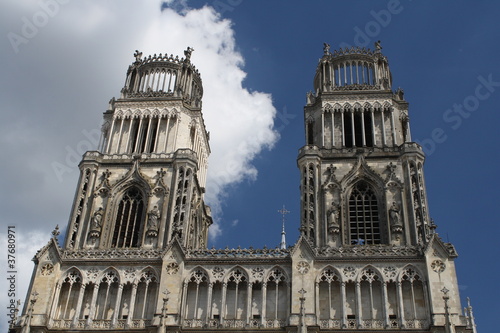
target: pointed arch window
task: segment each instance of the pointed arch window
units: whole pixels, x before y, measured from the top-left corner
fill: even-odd
[[[227,280],[226,303],[226,310],[225,321],[227,326],[237,328],[244,327],[244,320],[247,316],[247,295],[248,287],[247,283],[248,279],[241,269],[236,269],[231,272]]]
[[[118,209],[115,222],[112,242],[111,246],[120,248],[133,247],[139,247],[141,239],[142,224],[144,212],[144,199],[140,191],[137,188],[133,187],[126,191],[118,205]]]
[[[378,202],[377,197],[371,186],[366,181],[359,181],[354,187],[349,198],[349,235],[351,244],[361,245],[368,244],[381,244],[381,234],[379,212]]]
[[[330,268],[324,269],[319,277],[317,284],[317,294],[319,306],[319,314],[321,326],[325,328],[332,327],[340,327],[341,311],[342,307],[341,296],[341,280],[335,271]],[[330,323],[330,320],[335,320],[335,322]]]
[[[185,312],[185,324],[189,327],[202,327],[203,322],[202,318],[207,316],[208,293],[209,279],[207,273],[201,269],[197,269],[192,272],[188,280],[184,285],[186,295]]]
[[[67,273],[61,285],[61,290],[59,295],[59,299],[55,318],[62,319],[72,319],[76,312],[79,295],[82,287],[82,278],[79,272],[75,268]]]
[[[286,277],[283,271],[279,268],[274,268],[271,272],[266,281],[266,318],[265,326],[268,328],[284,327],[287,314],[287,309],[289,305],[288,300],[288,290]]]

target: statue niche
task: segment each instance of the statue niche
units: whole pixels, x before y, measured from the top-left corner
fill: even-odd
[[[104,215],[104,211],[102,207],[99,207],[99,209],[95,211],[91,218],[90,225],[90,229],[88,234],[88,238],[87,245],[92,248],[98,247],[98,245],[101,233],[103,216]]]

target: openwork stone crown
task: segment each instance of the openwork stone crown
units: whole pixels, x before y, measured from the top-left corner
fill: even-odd
[[[381,52],[380,42],[375,42],[375,50],[357,47],[354,47],[336,50],[331,53],[329,44],[325,43],[323,56],[319,61],[314,81],[314,88],[316,93],[323,92],[353,90],[391,90],[392,78],[390,73],[387,59]]]
[[[126,82],[122,92],[121,98],[180,98],[186,103],[194,107],[201,107],[201,100],[203,93],[202,82],[199,72],[191,62],[191,53],[195,50],[189,47],[184,51],[185,57],[180,59],[179,56],[156,54],[143,58],[141,52],[137,51],[134,53],[135,61],[128,69]]]

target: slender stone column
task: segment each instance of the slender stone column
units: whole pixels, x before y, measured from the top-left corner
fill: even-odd
[[[324,118],[324,111],[322,111],[321,118],[322,124],[321,135],[321,139],[322,147],[326,146],[325,145],[324,139],[325,133],[324,129],[325,125]]]
[[[422,285],[424,297],[424,302],[427,318],[425,319],[428,319],[428,323],[429,325],[430,321],[429,311],[434,311],[430,307],[429,295],[427,287],[427,282],[423,281],[422,280]]]
[[[132,153],[138,152],[137,151],[141,137],[142,131],[142,124],[143,118],[141,115],[139,122],[139,124],[136,137],[135,145],[134,145]]]
[[[387,282],[382,282],[382,287],[383,307],[383,312],[384,324],[385,328],[389,328],[390,326],[388,311],[388,307],[389,303],[388,299]]]
[[[227,306],[226,302],[227,288],[227,282],[223,282],[222,285],[222,298],[221,307],[220,324],[223,325],[226,314],[226,310]]]
[[[167,151],[167,147],[169,127],[170,119],[170,115],[167,115],[167,121],[165,131],[165,132],[164,149],[162,150],[166,153]]]
[[[394,110],[390,110],[391,120],[392,133],[393,139],[393,144],[396,145],[397,145],[396,131],[395,127],[394,116]]]
[[[130,141],[131,133],[133,129],[133,123],[135,118],[132,116],[130,117],[130,121],[129,123],[127,137],[125,149],[124,153],[131,153],[133,148],[134,147],[130,147]]]
[[[385,117],[384,110],[385,109],[381,108],[381,113],[380,111],[381,117],[382,130],[383,146],[386,146],[387,144],[386,138],[385,123]]]
[[[315,284],[315,306],[316,320],[318,327],[320,324],[320,313],[319,290],[319,282],[316,281]]]
[[[177,144],[178,133],[180,122],[180,120],[178,116],[176,116],[175,124],[175,128],[174,143],[173,151],[177,150],[176,149]]]
[[[250,323],[250,321],[252,313],[252,288],[253,284],[252,282],[248,282],[247,285],[247,295],[246,314],[246,325],[248,326]]]
[[[365,111],[361,112],[361,116],[362,130],[362,143],[363,147],[366,146],[366,142],[365,127],[364,112]]]
[[[342,110],[341,113],[341,123],[342,139],[342,147],[345,147],[345,129],[344,114],[344,110]]]
[[[213,283],[209,283],[208,285],[208,289],[207,294],[208,292],[207,299],[206,315],[205,320],[206,324],[208,324],[210,318],[211,320],[212,316],[212,308],[211,303],[212,305],[213,289]]]
[[[115,151],[115,153],[119,153],[120,151],[121,142],[122,138],[123,130],[124,117],[122,117],[121,120],[119,134],[119,136]]]
[[[373,108],[370,108],[371,121],[372,129],[372,138],[373,146],[375,146],[377,145],[376,140],[375,125],[374,116],[374,112]]]
[[[112,119],[112,123],[110,131],[108,136],[108,140],[107,144],[106,153],[110,154],[110,147],[113,140],[113,133],[115,121],[115,120],[114,116]]]
[[[130,300],[129,313],[126,324],[127,327],[130,327],[132,323],[132,320],[134,316],[135,308],[135,303],[137,292],[137,284],[133,282],[132,287],[131,296]]]
[[[51,325],[52,320],[57,318],[54,318],[56,313],[59,299],[60,294],[61,286],[60,282],[57,282],[55,288],[54,299],[53,297],[52,305],[49,318],[49,325]]]
[[[346,328],[347,326],[347,322],[346,299],[346,284],[347,283],[343,282],[341,284],[341,326],[342,328]]]
[[[95,283],[94,286],[92,297],[90,305],[89,313],[86,325],[89,326],[91,326],[93,320],[95,315],[96,305],[97,301],[97,297],[99,289],[99,284]]]
[[[347,64],[345,63],[343,63],[344,71],[344,85],[347,85],[347,68],[346,70]]]
[[[112,321],[112,327],[115,327],[118,319],[118,317],[120,310],[121,299],[123,290],[123,284],[119,283],[118,288],[116,299],[114,306]]]
[[[155,137],[154,146],[152,150],[152,152],[157,152],[158,141],[159,137],[159,129],[162,118],[161,114],[160,116],[159,114],[157,118],[157,123]]]
[[[325,63],[322,63],[321,68],[322,66],[322,85],[324,90],[326,90],[326,78],[325,67]]]
[[[334,131],[335,127],[334,118],[334,111],[332,108],[331,113],[331,144],[332,148],[335,147],[335,135]]]
[[[351,125],[352,135],[352,139],[353,147],[357,146],[356,145],[356,139],[355,130],[354,117],[354,113],[351,109],[350,115],[351,113]]]
[[[413,316],[412,320],[413,319],[416,319],[416,307],[414,293],[414,286],[413,281],[410,282],[411,298],[411,305]]]
[[[362,326],[362,320],[361,315],[362,317],[362,310],[361,312],[362,306],[361,289],[361,285],[359,281],[357,281],[355,285],[356,289],[356,293],[355,291],[356,297],[356,315],[358,328],[361,328]]]
[[[146,135],[144,146],[144,152],[148,152],[149,150],[149,146],[150,144],[149,139],[151,132],[151,130],[152,116],[149,116]]]
[[[75,309],[75,313],[72,322],[72,327],[76,327],[77,324],[80,316],[82,305],[84,295],[86,286],[82,284],[80,288],[79,294],[78,297],[77,304]]]
[[[262,285],[262,324],[265,328],[266,322],[266,315],[267,297],[267,283],[264,282]]]
[[[185,312],[187,304],[186,303],[187,297],[187,293],[188,283],[186,282],[184,282],[183,287],[182,299],[180,312],[180,322],[182,327],[185,317]]]
[[[398,309],[400,321],[400,325],[402,329],[403,327],[404,329],[405,325],[404,310],[404,306],[402,292],[402,285],[401,281],[398,281],[397,284],[397,289]]]

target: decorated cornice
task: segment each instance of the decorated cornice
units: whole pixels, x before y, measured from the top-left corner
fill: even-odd
[[[122,261],[126,261],[136,259],[160,259],[163,255],[164,249],[148,249],[132,248],[122,249],[112,248],[110,249],[92,249],[70,250],[66,250],[62,251],[61,257],[65,260],[82,259],[87,259],[96,260],[94,259],[104,260],[108,259]]]
[[[265,247],[261,249],[247,248],[249,249],[237,247],[236,249],[232,248],[219,249],[211,248],[213,249],[190,250],[186,250],[186,256],[188,259],[199,258],[205,258],[209,259],[218,258],[245,258],[243,259],[252,258],[284,258],[290,256],[290,250],[286,249],[273,248],[271,249]]]
[[[318,258],[324,258],[328,257],[339,258],[348,258],[357,257],[361,258],[372,257],[381,257],[385,258],[392,257],[415,257],[423,255],[423,249],[419,246],[395,246],[378,244],[380,245],[361,245],[341,247],[324,247],[315,249],[315,253]]]

